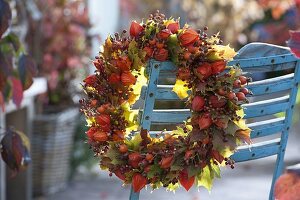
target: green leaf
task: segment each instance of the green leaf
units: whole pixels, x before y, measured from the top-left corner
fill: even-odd
[[[212,164],[211,166],[212,172],[213,172],[215,177],[220,178],[221,178],[220,172],[220,168],[219,165]]]
[[[172,183],[168,185],[167,190],[170,191],[175,192],[180,186],[180,184],[178,183],[174,184]]]
[[[188,173],[188,176],[189,178],[197,175],[197,173],[198,175],[201,170],[201,168],[197,168],[193,166],[189,166],[187,169]]]
[[[176,65],[179,61],[178,55],[179,55],[180,48],[178,39],[176,34],[173,34],[169,36],[167,43],[168,48],[170,55],[171,61]]]
[[[107,153],[107,158],[108,156],[111,160],[111,164],[115,165],[119,165],[124,163],[124,160],[123,160],[119,158],[120,154],[117,148],[110,148]]]
[[[2,39],[1,43],[4,44],[4,43],[8,44],[11,44],[14,49],[14,51],[18,53],[19,51],[20,53],[23,49],[20,47],[22,46],[20,41],[17,35],[13,33],[11,33],[7,35]]]
[[[152,165],[150,168],[149,172],[147,174],[147,178],[151,179],[152,178],[155,176],[160,175],[163,171],[160,167],[159,165],[155,164],[156,165]]]
[[[236,131],[240,129],[241,128],[234,123],[235,122],[229,121],[228,123],[228,127],[224,130],[226,134],[231,135],[235,135]]]
[[[210,192],[212,187],[214,176],[214,175],[211,171],[208,165],[207,167],[206,165],[205,169],[204,167],[202,173],[198,176],[197,177],[197,182],[198,186],[202,186],[204,187]]]
[[[0,76],[3,76],[7,78],[8,76],[12,75],[13,71],[13,54],[8,52],[4,52],[0,50]]]
[[[129,141],[127,138],[125,142],[129,149],[132,150],[136,151],[139,150],[140,144],[142,141],[141,135],[139,134],[137,134],[133,136]]]
[[[143,64],[142,59],[140,58],[144,58],[146,54],[146,52],[142,51],[139,50],[137,43],[135,40],[132,40],[129,44],[128,51],[128,55],[130,59],[133,63],[132,68],[138,70],[139,70]]]
[[[177,164],[174,165],[174,163],[170,168],[170,171],[180,171],[184,169],[184,167],[179,165],[175,165]]]
[[[145,37],[149,39],[151,35],[156,33],[156,27],[154,26],[154,22],[153,22],[147,27],[149,28],[145,29]]]
[[[12,15],[12,13],[8,2],[4,0],[0,0],[0,40],[2,36],[5,33],[9,26],[11,21]]]

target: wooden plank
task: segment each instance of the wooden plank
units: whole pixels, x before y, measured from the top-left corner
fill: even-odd
[[[159,73],[161,66],[161,62],[151,60],[149,64],[149,68],[150,78],[148,82],[148,88],[146,91],[145,96],[144,111],[142,115],[142,122],[141,126],[144,130],[145,129],[149,130],[151,125],[151,119],[150,119],[153,111],[155,99],[156,89],[157,91],[157,85]]]
[[[153,111],[151,118],[150,117],[151,122],[158,124],[171,123],[182,123],[182,122],[187,120],[187,119],[191,114],[189,109],[158,109]]]
[[[298,59],[292,54],[282,54],[284,55],[279,55],[264,57],[253,58],[245,59],[237,59],[229,62],[228,65],[239,65],[244,71],[251,72],[264,72],[277,71],[290,69],[294,69],[296,65],[296,63]]]
[[[264,95],[287,90],[291,89],[294,85],[294,73],[293,73],[285,75],[274,78],[268,79],[267,79],[260,81],[256,81],[248,84],[246,87],[253,92],[253,96]]]
[[[253,92],[253,96],[264,95],[287,90],[291,89],[294,85],[294,73],[290,74],[278,77],[250,83],[246,87]],[[183,101],[187,99],[182,100],[178,98],[177,94],[172,91],[173,87],[173,85],[158,85],[157,87],[157,91],[155,95],[156,100],[177,101]]]
[[[241,162],[251,160],[253,160],[270,156],[275,155],[279,152],[280,148],[280,138],[276,139],[275,139],[263,142],[256,143],[252,145],[239,147],[237,151],[231,158],[237,162]]]
[[[287,95],[285,96],[268,100],[260,101],[254,103],[244,104],[243,106],[245,109],[245,119],[256,117],[258,117],[275,114],[275,113],[284,112],[288,109],[289,105],[289,95]]]
[[[255,138],[262,137],[282,132],[285,126],[285,117],[280,117],[282,118],[276,118],[274,119],[261,121],[247,124],[250,129],[252,129],[251,134],[251,138]]]
[[[281,174],[283,170],[284,164],[284,158],[286,146],[287,145],[288,135],[290,128],[292,124],[292,120],[294,109],[296,107],[294,107],[298,90],[298,84],[295,84],[291,91],[290,92],[290,103],[289,108],[286,112],[285,130],[283,132],[281,135],[281,139],[282,143],[280,149],[280,151],[277,157],[275,170],[273,176],[272,182],[272,186],[270,192],[270,197],[272,197],[274,192],[274,185],[276,180]],[[297,83],[299,81],[300,71],[300,60],[298,60],[295,71],[295,75]]]
[[[289,95],[282,97],[269,100],[261,101],[244,105],[245,109],[245,115],[246,113],[245,119],[250,118],[264,116],[286,111],[289,105]],[[157,109],[152,111],[154,112],[150,118],[150,121],[156,123],[181,123],[187,119],[191,114],[189,109]]]
[[[290,69],[294,69],[296,65],[296,63],[298,59],[292,54],[285,54],[279,56],[279,55],[264,57],[257,58],[241,59],[234,60],[229,62],[227,66],[237,65],[241,66],[241,67],[244,71],[251,72],[264,72],[277,71]],[[177,69],[177,68],[172,62],[168,61],[164,62],[161,62],[161,72],[164,73],[168,72],[175,73],[176,73]]]

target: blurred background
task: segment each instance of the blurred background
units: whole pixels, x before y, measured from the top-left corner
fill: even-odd
[[[31,144],[31,161],[26,170],[21,171],[16,175],[0,160],[0,200],[10,200],[51,199],[55,200],[76,199],[128,199],[130,188],[122,186],[118,180],[99,169],[98,162],[86,142],[85,132],[86,128],[84,118],[80,115],[78,101],[83,96],[80,83],[87,74],[93,73],[92,60],[97,54],[102,43],[108,35],[129,28],[131,20],[141,20],[158,9],[167,16],[180,17],[182,27],[186,21],[194,27],[202,28],[207,25],[211,34],[220,32],[225,45],[228,43],[237,50],[246,44],[252,42],[264,42],[286,46],[286,42],[289,38],[289,30],[296,30],[300,28],[300,0],[162,0],[158,1],[146,0],[0,0],[0,18],[11,16],[10,24],[5,32],[0,34],[1,45],[8,41],[15,47],[17,43],[21,48],[16,48],[13,54],[0,54],[16,62],[20,66],[35,62],[30,69],[37,69],[35,73],[26,73],[31,76],[22,77],[22,70],[18,72],[20,81],[32,79],[28,87],[23,84],[24,93],[20,96],[14,91],[20,91],[19,82],[4,76],[7,72],[3,71],[0,87],[0,103],[5,109],[0,110],[0,139],[4,136],[5,130],[12,127],[23,132],[27,135]],[[152,193],[150,190],[142,192],[141,199],[189,199],[193,200],[220,199],[267,199],[272,177],[272,173],[276,157],[239,164],[233,170],[225,168],[222,172],[223,178],[216,181],[210,194],[202,188],[198,191],[194,189],[188,193],[181,189],[174,194],[161,189]],[[291,132],[285,159],[286,166],[300,162],[299,132],[300,124],[298,115],[300,110],[299,105],[294,120],[294,127]],[[21,51],[31,56],[30,61],[19,59]],[[10,16],[5,10],[5,6],[7,2],[11,10]],[[1,68],[7,67],[2,64]]]

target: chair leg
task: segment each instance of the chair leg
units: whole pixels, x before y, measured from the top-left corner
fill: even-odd
[[[129,200],[139,200],[139,196],[140,192],[135,193],[132,187],[131,188]]]
[[[277,156],[276,164],[275,166],[272,182],[271,188],[269,196],[269,200],[274,200],[274,187],[275,183],[278,178],[282,173],[284,165],[284,155],[285,149],[282,148],[278,155]]]

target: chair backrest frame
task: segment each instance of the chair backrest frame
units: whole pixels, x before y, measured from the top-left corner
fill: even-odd
[[[276,180],[282,172],[284,163],[283,161],[290,127],[292,123],[292,116],[296,99],[300,77],[300,61],[284,47],[261,43],[251,43],[240,49],[238,56],[227,65],[240,65],[243,71],[252,73],[257,72],[271,72],[285,70],[294,69],[294,73],[252,83],[247,87],[256,95],[260,95],[269,94],[289,90],[289,94],[278,98],[261,101],[244,105],[245,109],[246,118],[252,118],[269,115],[281,112],[286,112],[284,117],[248,124],[252,130],[251,134],[251,138],[261,137],[281,132],[280,138],[258,143],[259,144],[253,144],[250,152],[249,148],[240,148],[238,152],[231,157],[238,162],[247,161],[274,155],[277,155],[276,165],[273,176],[269,199],[274,199],[273,194],[274,184]],[[141,127],[150,131],[151,123],[170,123],[181,122],[191,115],[189,109],[182,109],[154,110],[155,100],[180,100],[172,90],[172,86],[158,85],[160,76],[173,77],[177,67],[171,62],[161,62],[154,60],[150,60],[147,69],[149,78],[147,87],[142,91],[142,98],[145,99],[143,112],[141,118]],[[131,190],[130,199],[135,200],[139,199],[139,193],[135,193]]]

